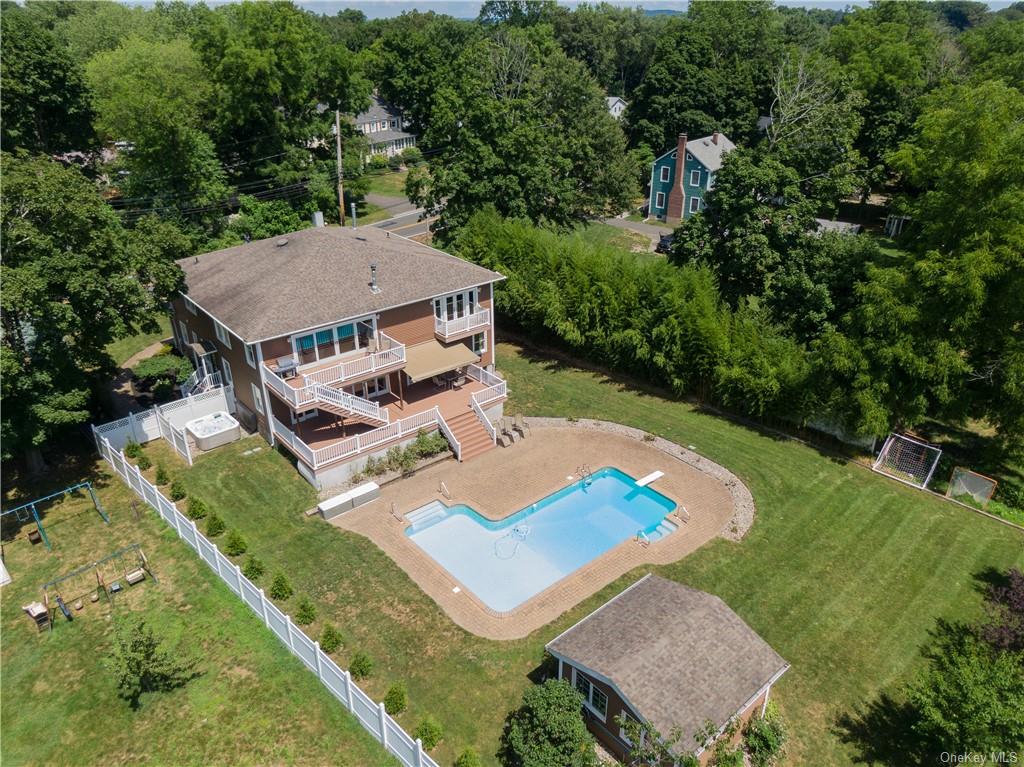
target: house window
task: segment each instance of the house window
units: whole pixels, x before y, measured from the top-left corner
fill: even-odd
[[[186,309],[195,316],[197,313],[197,307],[195,303],[186,296],[183,296],[183,299]]]
[[[655,198],[655,207],[661,209],[665,207],[665,194],[662,192],[657,192]]]
[[[635,745],[632,740],[628,736],[628,732],[626,728],[620,725],[619,732],[619,738],[625,743],[631,746]],[[640,721],[624,710],[621,715],[624,721],[623,724],[627,722],[631,724],[640,725]],[[643,738],[643,732],[641,732],[641,741]]]
[[[696,169],[690,171],[690,186],[700,186],[700,169]]]
[[[482,354],[487,351],[486,336],[485,331],[472,336],[470,346],[473,352],[477,354]]]
[[[261,392],[255,383],[251,383],[251,391],[253,399],[253,403],[256,410],[259,414],[264,414],[264,410]]]
[[[606,717],[607,713],[607,696],[600,690],[584,675],[574,668],[575,686],[578,691],[583,695],[585,706],[603,721]]]
[[[464,292],[434,299],[434,309],[435,317],[440,319],[451,320],[472,314],[477,311],[477,292],[475,288]]]
[[[191,333],[192,343],[198,343],[199,338],[198,337],[197,333],[193,330]]]
[[[246,362],[255,369],[257,365],[256,360],[256,356],[254,348],[251,344],[244,344],[244,349]]]
[[[349,387],[345,387],[344,391],[359,397],[370,399],[379,397],[390,392],[388,376],[381,376],[362,383],[359,383]]]
[[[221,362],[223,371],[225,385],[233,385],[233,377],[230,363],[225,359],[222,358]]]
[[[668,182],[670,178],[670,167],[666,166],[662,166],[660,170],[660,182]]]
[[[214,323],[215,334],[218,340],[226,347],[230,349],[231,347],[231,343],[229,334],[226,328],[219,322],[215,320]]]
[[[699,211],[700,203],[701,199],[698,197],[691,197],[689,204],[689,210],[691,213],[695,213]]]
[[[189,344],[189,339],[187,327],[183,321],[179,320],[178,324],[179,330],[179,334],[181,345],[181,350],[184,354],[185,348]]]
[[[364,320],[359,322],[346,324],[292,337],[295,353],[301,365],[323,360],[352,351],[366,345],[367,338],[372,337],[374,333],[372,321]]]

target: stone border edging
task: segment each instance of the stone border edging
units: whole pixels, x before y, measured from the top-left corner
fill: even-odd
[[[619,434],[650,444],[671,456],[718,480],[728,489],[734,505],[733,515],[725,529],[719,534],[724,538],[737,542],[743,539],[752,526],[756,512],[756,505],[748,488],[736,475],[724,467],[688,449],[668,440],[640,429],[613,422],[590,419],[571,420],[564,418],[529,416],[527,420],[528,425],[535,424],[539,427],[580,428]],[[644,439],[653,436],[653,441]]]

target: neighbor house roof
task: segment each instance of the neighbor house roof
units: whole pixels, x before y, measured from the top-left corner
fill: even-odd
[[[401,111],[381,99],[375,95],[371,95],[370,98],[371,103],[367,110],[358,114],[354,120],[357,125],[370,121],[396,118],[401,116]]]
[[[503,279],[502,275],[441,251],[375,227],[347,228],[334,226],[308,229],[273,238],[260,240],[178,261],[185,273],[189,298],[247,343],[264,340]],[[370,290],[371,264],[376,264],[379,293]]]
[[[722,159],[725,154],[736,147],[724,134],[719,133],[717,143],[714,142],[712,136],[687,141],[686,148],[702,165],[710,171],[715,172],[719,170],[722,164]]]
[[[623,105],[627,105],[627,103],[622,97],[614,96],[607,96],[606,98],[607,106],[610,110],[617,102],[621,102]]]
[[[718,597],[651,574],[630,587],[546,645],[549,651],[613,684],[635,712],[666,736],[679,727],[686,745],[692,743],[691,737],[710,719],[719,728],[744,707],[764,687],[788,668],[788,664]]]
[[[364,134],[365,139],[370,145],[393,141],[405,138],[415,138],[414,134],[398,130],[388,130]]]

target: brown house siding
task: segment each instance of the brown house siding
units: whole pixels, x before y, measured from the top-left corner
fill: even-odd
[[[216,337],[213,319],[199,307],[194,315],[186,308],[183,299],[179,297],[172,301],[172,321],[176,338],[180,335],[179,322],[184,322],[189,335],[186,343],[191,342],[193,331],[202,340],[210,341],[216,348],[221,360],[227,360],[231,369],[235,400],[244,407],[243,419],[248,415],[259,416],[254,404],[251,385],[255,384],[259,388],[261,384],[258,370],[249,365],[245,357],[244,344],[237,336],[230,335],[231,347],[227,348]],[[219,369],[223,377],[224,366],[220,363]],[[263,434],[268,437],[268,433]]]
[[[417,344],[434,339],[434,319],[432,301],[422,301],[413,304],[384,311],[380,315],[377,321],[378,329],[398,341],[408,346]]]

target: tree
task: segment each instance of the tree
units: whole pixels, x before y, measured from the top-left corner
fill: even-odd
[[[134,708],[138,707],[141,695],[147,692],[171,690],[182,685],[191,678],[196,661],[161,646],[160,641],[143,619],[131,615],[117,620],[113,645],[107,662],[115,677],[119,695]]]
[[[506,25],[520,27],[528,27],[549,19],[556,8],[555,0],[485,0],[480,9],[477,19],[478,23],[485,26],[494,25]]]
[[[156,14],[139,7],[132,7],[114,2],[80,3],[77,12],[54,25],[54,34],[62,42],[73,59],[84,66],[97,53],[116,49],[124,39],[134,35],[151,37],[155,29]]]
[[[991,585],[986,596],[986,610],[988,614],[988,620],[982,627],[981,636],[998,651],[1024,652],[1024,573],[1016,568],[1011,568],[1006,575],[1006,585]]]
[[[997,19],[979,28],[969,30],[960,38],[959,43],[965,54],[969,73],[976,81],[1000,79],[1019,90],[1024,89],[1024,15],[1020,20],[1012,21]]]
[[[682,132],[697,136],[719,130],[739,142],[754,135],[758,116],[768,104],[771,79],[779,57],[781,43],[780,18],[767,2],[746,0],[740,3],[692,2],[686,16],[670,19],[659,37],[649,68],[633,96],[628,115],[630,136],[634,144],[645,143],[655,149],[656,154],[675,143],[676,136]]]
[[[931,8],[935,11],[942,20],[954,29],[961,32],[984,23],[990,14],[988,4],[974,0],[944,0],[944,2],[934,4]]]
[[[853,90],[849,78],[834,61],[822,55],[790,50],[778,66],[772,88],[772,102],[768,113],[772,119],[766,130],[768,153],[798,173],[805,193],[822,204],[834,206],[839,199],[848,195],[854,190],[864,171],[863,160],[854,145],[861,127],[860,109],[862,97]]]
[[[92,139],[90,98],[82,69],[67,53],[54,35],[39,22],[29,10],[5,3],[0,20],[0,91],[4,92],[0,105],[0,137],[5,151],[12,151],[16,148],[53,153],[71,150],[87,150]]]
[[[990,418],[1009,447],[1024,444],[1024,342],[1019,331],[1024,321],[1024,195],[1024,164],[1007,160],[1024,156],[1024,93],[997,81],[947,87],[927,97],[911,138],[890,159],[914,194],[905,204],[915,223],[908,244],[917,257],[914,269],[925,334],[946,338],[962,352],[968,368],[956,392],[961,413]]]
[[[982,640],[969,627],[940,622],[931,646],[925,654],[929,664],[910,688],[909,697],[919,716],[914,729],[934,745],[934,751],[947,750],[950,743],[954,743],[958,753],[985,754],[1010,751],[1024,747],[1024,718],[1019,714],[1024,708],[1024,651],[999,651]]]
[[[508,715],[502,739],[502,760],[506,767],[587,767],[597,764],[592,738],[581,716],[582,696],[564,680],[548,680],[544,684],[529,688],[524,694],[521,706]]]
[[[25,450],[33,469],[41,466],[40,448],[54,435],[90,420],[90,371],[111,370],[113,363],[105,349],[112,340],[155,328],[155,312],[183,287],[183,276],[169,252],[160,247],[138,250],[133,232],[125,230],[85,176],[45,158],[3,153],[0,160],[5,189],[0,205],[0,232],[5,248],[2,270],[4,288],[0,301],[3,331],[0,364],[5,382],[2,407],[4,458]]]
[[[480,207],[494,203],[502,213],[563,226],[625,208],[634,193],[633,178],[621,129],[607,111],[603,94],[578,62],[571,61],[549,40],[517,29],[506,29],[470,48],[459,62],[459,77],[438,95],[426,142],[441,149],[431,162],[429,182],[412,189],[415,201],[441,213],[437,231],[448,238]]]

